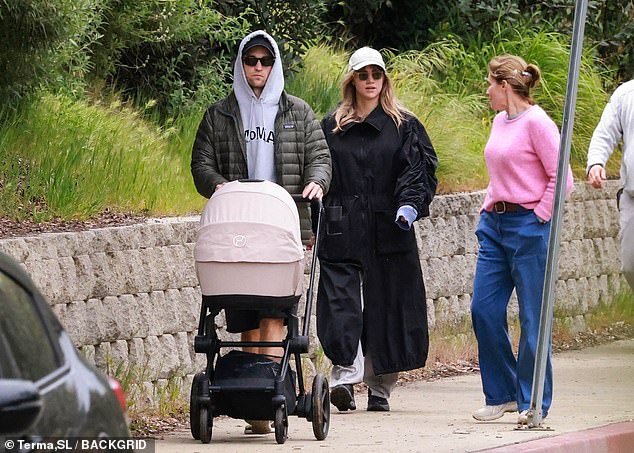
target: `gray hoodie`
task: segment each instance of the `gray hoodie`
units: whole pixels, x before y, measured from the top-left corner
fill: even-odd
[[[246,146],[248,174],[248,178],[266,180],[276,182],[274,151],[275,136],[274,123],[278,110],[279,100],[284,88],[284,79],[279,49],[274,39],[265,32],[260,30],[247,35],[242,41],[239,47],[238,55],[234,64],[234,78],[233,89],[238,102]],[[261,35],[270,41],[275,53],[275,61],[266,84],[259,99],[255,94],[246,79],[241,58],[244,45],[256,35]]]

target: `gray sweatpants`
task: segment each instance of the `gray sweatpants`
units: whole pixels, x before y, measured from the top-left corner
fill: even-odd
[[[634,197],[623,191],[621,196],[619,205],[620,217],[620,237],[621,249],[622,271],[630,287],[634,290]]]
[[[396,385],[398,377],[398,373],[383,374],[378,376],[374,374],[370,355],[364,357],[360,343],[353,365],[349,366],[344,366],[334,365],[331,371],[330,388],[342,384],[354,384],[363,381],[369,388],[374,396],[389,399],[391,392]]]

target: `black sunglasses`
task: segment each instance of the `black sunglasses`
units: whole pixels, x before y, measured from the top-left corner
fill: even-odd
[[[355,72],[356,75],[360,81],[366,81],[370,75],[368,72],[362,71],[360,72]],[[372,71],[371,73],[372,79],[377,80],[379,80],[383,78],[384,74],[382,71]]]
[[[259,61],[263,67],[268,67],[273,66],[276,58],[268,56],[259,58],[254,56],[247,56],[242,58],[243,63],[248,66],[252,67],[256,66]]]

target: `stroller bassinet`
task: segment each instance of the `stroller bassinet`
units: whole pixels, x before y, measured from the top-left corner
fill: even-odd
[[[196,352],[207,354],[206,370],[195,375],[192,384],[190,406],[190,426],[193,437],[207,443],[211,440],[213,417],[220,415],[246,419],[273,420],[276,442],[284,443],[287,437],[288,415],[296,415],[312,421],[315,437],[322,441],[327,435],[330,415],[328,381],[320,373],[314,379],[311,394],[304,390],[300,353],[308,352],[308,334],[316,258],[315,253],[312,261],[303,332],[299,336],[298,321],[295,310],[302,293],[304,255],[297,208],[293,199],[285,189],[269,181],[232,181],[212,196],[203,211],[194,252],[196,268],[203,298],[197,335],[194,346]],[[280,342],[256,342],[220,341],[215,330],[215,316],[224,309],[279,309],[284,313],[288,326],[286,338]],[[222,347],[249,347],[254,346],[282,347],[285,351],[279,364],[266,356],[238,351],[220,355]],[[295,359],[297,373],[290,369],[291,354]]]

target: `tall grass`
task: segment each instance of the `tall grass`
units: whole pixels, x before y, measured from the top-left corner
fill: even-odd
[[[346,53],[321,44],[308,48],[304,56],[302,70],[288,78],[286,82],[286,89],[290,93],[298,96],[307,102],[313,109],[320,119],[336,107],[341,98],[340,81],[346,70],[347,57]]]
[[[544,30],[536,30],[525,27],[500,29],[496,38],[492,43],[472,42],[469,48],[478,50],[487,60],[496,55],[507,53],[520,55],[528,62],[532,62],[538,65],[542,72],[542,80],[535,92],[535,99],[550,115],[560,128],[562,124],[568,74],[570,53],[569,37],[558,33]],[[575,173],[585,175],[586,154],[592,133],[598,122],[607,99],[602,78],[606,75],[596,68],[591,49],[587,47],[582,56],[579,77],[574,127],[571,150],[571,162],[578,171]]]
[[[414,51],[397,55],[389,54],[389,68],[397,94],[406,107],[420,119],[426,128],[439,158],[439,166],[437,172],[440,192],[464,191],[485,188],[487,179],[487,174],[482,153],[488,133],[485,98],[479,93],[467,93],[461,86],[451,87],[438,80],[438,73],[450,71],[448,54],[454,52],[456,48],[448,43],[440,43],[422,51]]]
[[[187,213],[200,208],[202,199],[195,192],[182,150],[188,138],[176,135],[176,129],[161,129],[142,119],[139,113],[117,103],[107,105],[73,101],[62,96],[46,95],[5,123],[0,130],[0,151],[4,158],[0,163],[1,184],[3,189],[0,193],[0,209],[3,214],[17,219],[28,217],[43,221],[52,217],[75,218],[88,217],[108,208],[120,211],[148,212],[155,215]],[[180,148],[177,153],[169,150],[173,146]]]
[[[451,190],[460,187],[461,173],[468,169],[467,175],[485,182],[486,174],[480,156],[485,145],[493,114],[485,97],[487,69],[488,62],[496,55],[511,54],[522,56],[527,62],[537,64],[542,72],[542,80],[533,93],[535,99],[561,128],[562,123],[568,73],[570,50],[568,37],[541,29],[526,27],[500,29],[492,42],[471,42],[463,44],[453,38],[435,43],[422,51],[405,53],[394,57],[391,64],[398,82],[399,93],[427,123],[440,155],[439,175],[452,181]],[[607,96],[603,89],[603,75],[593,64],[591,49],[587,49],[583,56],[580,69],[574,128],[571,150],[571,162],[577,177],[585,177],[586,153],[592,133],[601,115]]]
[[[146,212],[151,215],[182,215],[200,210],[206,201],[195,192],[189,169],[191,148],[202,112],[163,122],[145,112],[136,111],[117,102],[93,103],[47,94],[16,116],[0,115],[0,215],[43,220],[53,217],[88,217],[106,208],[122,211]],[[483,189],[488,181],[483,155],[493,115],[485,95],[487,63],[493,56],[503,53],[517,54],[542,68],[543,79],[533,96],[560,126],[562,121],[569,57],[569,37],[527,26],[510,29],[499,26],[497,36],[490,42],[478,41],[477,37],[467,41],[449,37],[422,50],[394,54],[384,51],[397,94],[403,103],[424,123],[439,156],[439,192],[447,192]],[[335,108],[340,99],[340,80],[346,69],[349,53],[326,45],[315,45],[306,51],[303,69],[286,80],[286,90],[308,101],[319,118]],[[602,82],[608,75],[592,60],[591,49],[587,49],[582,60],[572,145],[571,163],[577,176],[584,178],[587,145],[607,99]],[[612,157],[608,169],[613,175],[618,171],[619,155]]]
[[[426,49],[395,54],[385,51],[389,71],[399,98],[425,125],[439,157],[439,192],[447,192],[480,189],[486,186],[488,179],[483,154],[494,112],[489,107],[485,93],[486,89],[487,63],[496,55],[507,53],[519,55],[529,62],[537,64],[542,71],[542,81],[532,95],[560,127],[562,123],[570,52],[569,37],[542,29],[533,29],[528,25],[513,29],[502,28],[499,24],[498,33],[491,42],[472,41],[464,43],[456,38],[448,38],[430,45]],[[587,49],[582,58],[571,152],[571,164],[578,178],[584,178],[587,148],[593,131],[601,115],[607,96],[602,87],[606,74],[593,65],[592,49]],[[320,46],[309,50],[305,56],[305,69],[293,78],[292,86],[295,94],[309,101],[319,113],[324,114],[325,106],[337,104],[340,95],[332,87],[345,70],[346,55],[325,46]],[[618,155],[611,161],[619,161]]]

